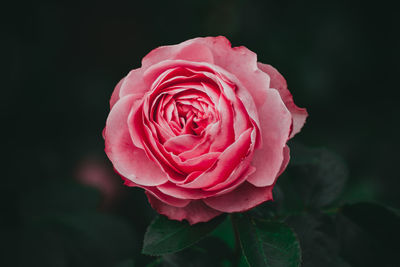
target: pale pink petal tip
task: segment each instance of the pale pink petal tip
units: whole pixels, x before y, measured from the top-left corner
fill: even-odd
[[[270,76],[271,81],[270,82],[270,87],[276,89],[279,93],[283,101],[290,112],[291,112],[293,120],[293,129],[291,133],[290,138],[292,138],[295,134],[299,133],[306,121],[308,114],[307,110],[304,108],[299,108],[294,102],[292,95],[288,89],[286,81],[282,75],[273,67],[271,65],[265,64],[258,62],[259,69],[266,73]]]

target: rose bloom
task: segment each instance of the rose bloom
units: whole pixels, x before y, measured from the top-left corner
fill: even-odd
[[[156,48],[143,58],[141,67],[133,70],[116,85],[110,101],[110,111],[103,134],[105,141],[105,150],[115,169],[125,181],[125,185],[143,188],[151,205],[157,212],[175,220],[187,220],[191,224],[208,221],[222,213],[243,212],[272,199],[272,190],[277,178],[289,163],[289,149],[286,142],[301,130],[307,116],[307,111],[295,105],[284,78],[274,67],[256,61],[257,55],[245,47],[233,47],[224,36],[191,39],[180,44]]]

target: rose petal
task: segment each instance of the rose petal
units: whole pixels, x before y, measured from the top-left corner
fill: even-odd
[[[169,151],[174,153],[176,155],[189,150],[193,149],[193,147],[197,145],[201,139],[201,137],[190,134],[184,134],[182,135],[176,136],[171,138],[164,143],[164,147]]]
[[[154,209],[161,214],[166,215],[169,219],[181,221],[185,219],[192,225],[201,222],[206,222],[217,216],[221,214],[221,212],[215,210],[206,205],[200,200],[193,200],[186,206],[182,208],[171,206],[161,201],[156,198],[151,194],[146,192],[149,202]]]
[[[189,159],[185,161],[183,161],[178,157],[173,156],[175,162],[179,168],[181,170],[188,174],[194,172],[200,171],[204,171],[211,167],[221,154],[221,152],[211,152],[204,154],[194,158]]]
[[[162,46],[157,48],[153,50],[143,58],[142,63],[142,67],[147,67],[168,59],[179,59],[191,61],[213,63],[213,55],[209,48],[197,40],[201,39],[203,38],[196,38],[181,43],[176,45]]]
[[[169,205],[176,207],[183,207],[187,206],[190,202],[192,200],[186,199],[176,198],[172,196],[164,194],[164,193],[160,191],[157,187],[153,186],[143,186],[126,179],[124,183],[124,185],[126,185],[130,187],[137,187],[142,188],[146,190],[146,192],[149,192],[155,197],[161,201]]]
[[[237,99],[236,101],[232,103],[234,112],[234,119],[233,128],[234,126],[235,139],[237,139],[244,131],[252,126],[252,122],[250,120],[245,108],[240,100]]]
[[[263,72],[258,69],[257,64],[257,55],[253,52],[243,46],[232,48],[229,40],[222,36],[216,37],[209,37],[199,40],[200,41],[205,43],[209,47],[213,54],[214,58],[214,64],[221,67],[236,76],[244,86],[248,90],[257,106],[261,106],[265,99],[265,91],[269,86],[269,77]]]
[[[174,59],[181,59],[185,60],[192,61],[204,62],[213,63],[213,55],[209,48],[200,43],[196,43],[195,39],[194,41],[193,39],[192,43],[187,44],[186,46],[182,47],[176,56],[174,56]]]
[[[306,108],[300,108],[294,103],[292,94],[290,92],[287,88],[287,84],[284,78],[275,68],[270,65],[261,63],[259,61],[258,66],[259,68],[270,76],[271,82],[270,87],[277,89],[289,111],[291,112],[293,119],[293,129],[290,138],[291,138],[300,131],[304,124],[308,115]]]
[[[212,208],[222,212],[242,212],[250,209],[264,202],[272,199],[272,186],[266,187],[256,187],[247,182],[245,182],[234,190],[226,194],[219,196],[215,197],[211,197],[203,200],[206,204]]]
[[[168,180],[167,177],[155,163],[148,158],[143,150],[133,145],[128,129],[127,120],[132,104],[138,98],[132,95],[121,98],[113,107],[107,119],[106,126],[104,133],[105,139],[105,151],[112,163],[114,167],[121,175],[134,182],[141,185],[153,186],[165,183]]]
[[[110,99],[110,111],[112,108],[119,99],[120,97],[119,95],[121,86],[123,83],[125,79],[125,77],[121,79],[116,86],[117,87],[115,87]]]
[[[188,177],[188,183],[183,184],[180,186],[187,188],[202,188],[214,186],[218,183],[225,181],[225,180],[245,157],[247,156],[251,146],[251,135],[252,129],[248,129],[230,146],[224,151],[222,153],[214,164],[206,171],[199,176],[194,179],[190,179],[190,174]]]
[[[202,156],[204,154],[209,152],[210,142],[209,137],[207,136],[205,136],[200,143],[195,146],[192,150],[185,151],[179,154],[179,157],[184,161],[198,157]]]
[[[240,162],[237,166],[232,172],[228,178],[224,181],[211,187],[205,188],[203,188],[203,190],[208,191],[214,191],[218,190],[218,195],[222,192],[228,192],[225,190],[232,188],[234,184],[244,176],[248,177],[250,174],[254,173],[256,169],[252,166],[249,166],[250,161],[251,163],[252,156],[247,156],[244,160]]]
[[[235,141],[234,130],[233,126],[234,114],[231,103],[228,101],[224,95],[221,95],[217,108],[220,115],[220,122],[218,132],[214,134],[210,137],[214,140],[211,141],[210,151],[215,152],[217,151],[220,152],[224,151],[227,147]]]
[[[174,196],[172,197],[183,199],[202,199],[208,197],[213,196],[217,193],[213,192],[208,192],[201,189],[197,189],[183,188],[173,183],[169,182],[165,183],[165,184],[157,186],[158,189],[163,193],[167,195]]]
[[[154,160],[159,166],[168,176],[172,180],[176,182],[184,179],[185,175],[178,167],[172,164],[174,162],[173,157],[174,155],[170,152],[166,151],[164,147],[152,136],[150,131],[148,127],[144,124],[144,131],[143,138],[146,138],[146,142],[143,143],[144,149],[149,158]]]
[[[227,187],[215,194],[215,196],[219,196],[224,195],[234,190],[246,181],[248,176],[255,172],[256,170],[253,166],[249,166],[247,170],[242,174],[240,178],[236,179],[233,183],[229,184]]]
[[[151,84],[147,83],[143,78],[144,69],[143,68],[139,68],[137,69],[131,70],[125,78],[122,84],[121,83],[120,94],[119,92],[120,98],[121,98],[127,95],[133,94],[142,97],[146,92],[150,90],[150,88]]]
[[[284,104],[278,92],[274,89],[268,89],[268,96],[266,101],[259,111],[261,129],[261,134],[263,142],[262,147],[255,150],[252,164],[257,170],[253,175],[249,176],[248,181],[254,185],[260,187],[268,186],[273,184],[278,174],[284,159],[283,150],[289,137],[292,121],[291,115]]]
[[[223,195],[235,190],[235,188],[241,185],[247,178],[250,175],[255,171],[255,168],[251,166],[247,166],[247,169],[243,170],[246,166],[246,163],[242,163],[240,167],[235,169],[235,170],[228,179],[224,182],[215,186],[215,188],[201,189],[195,189],[183,188],[176,185],[170,182],[157,186],[160,191],[165,194],[176,198],[187,199],[203,199],[214,196]],[[234,175],[235,179],[231,179]]]
[[[288,146],[287,145],[284,147],[283,154],[283,161],[277,176],[278,178],[281,175],[286,168],[290,160],[290,150]],[[275,181],[276,183],[276,180]]]

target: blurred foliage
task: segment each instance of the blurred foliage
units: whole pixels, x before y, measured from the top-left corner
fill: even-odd
[[[58,181],[58,183],[51,182],[39,185],[36,190],[25,195],[20,205],[20,210],[23,221],[21,228],[21,237],[19,251],[23,251],[23,257],[18,257],[19,266],[110,266],[115,262],[131,256],[134,251],[138,251],[136,236],[131,225],[117,216],[96,211],[99,204],[99,195],[91,188],[86,188],[80,185],[69,182],[65,183]]]
[[[315,1],[260,1],[227,0],[179,1],[156,1],[105,2],[97,1],[8,1],[2,5],[1,16],[3,63],[2,79],[3,153],[5,160],[1,190],[1,232],[5,266],[144,266],[159,259],[140,254],[145,229],[155,215],[141,190],[120,186],[121,198],[106,210],[101,205],[101,194],[94,189],[79,185],[77,181],[77,168],[85,158],[93,155],[112,172],[112,167],[104,155],[101,133],[108,113],[108,101],[114,86],[130,69],[139,67],[141,58],[158,45],[174,44],[196,36],[225,35],[235,46],[244,45],[257,53],[260,61],[274,65],[285,76],[297,104],[308,109],[310,117],[296,141],[312,147],[326,147],[310,152],[314,161],[301,166],[295,164],[280,178],[274,191],[275,201],[264,204],[248,213],[253,216],[287,221],[297,233],[303,250],[303,266],[367,266],[380,257],[379,266],[392,266],[389,245],[396,249],[395,243],[384,242],[365,229],[392,229],[393,216],[387,214],[390,210],[375,205],[349,217],[350,207],[334,210],[345,202],[374,201],[396,207],[400,206],[397,155],[400,150],[397,140],[399,111],[397,81],[399,70],[398,9],[393,1]],[[335,171],[337,179],[328,179],[332,174],[326,173],[325,179],[309,180],[324,172],[323,167],[312,173],[317,162],[326,158],[330,161],[346,162],[349,167],[347,174]],[[225,222],[199,244],[213,237],[223,241],[234,255],[235,248],[231,225]],[[180,258],[197,256],[206,261],[212,259],[184,250],[178,255],[162,256],[170,266],[179,266]],[[341,192],[344,176],[348,176],[345,191]],[[219,259],[221,266],[229,266],[229,262]],[[328,182],[336,182],[335,186],[326,188]],[[317,192],[334,189],[325,195]],[[297,162],[293,145],[293,163]],[[372,221],[374,214],[382,221]],[[121,179],[116,174],[109,179]],[[312,187],[300,187],[315,182]],[[371,222],[368,227],[359,222]]]

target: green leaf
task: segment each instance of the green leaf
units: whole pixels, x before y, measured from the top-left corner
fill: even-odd
[[[187,223],[186,221],[182,222],[170,220],[163,216],[158,216],[153,221],[148,228],[144,237],[144,243],[142,251],[144,254],[153,255],[162,255],[167,253],[171,253],[179,251],[194,244],[203,238],[212,231],[224,220],[225,216],[220,216],[206,223],[199,223],[192,226]]]
[[[225,244],[229,246],[233,251],[235,247],[235,237],[234,230],[232,224],[232,223],[229,217],[226,217],[226,218],[210,235],[218,238],[225,242]]]
[[[320,208],[332,204],[341,194],[348,178],[348,172],[347,167],[343,160],[336,154],[324,148],[312,149],[297,145],[291,144],[291,162],[288,170],[289,178],[286,182],[286,186],[293,187],[289,190],[282,188],[286,195],[288,191],[293,191],[295,195],[290,194],[296,198],[297,203],[302,198],[304,206]]]
[[[244,214],[245,215],[235,215],[234,220],[235,225],[239,233],[241,246],[246,260],[249,266],[253,267],[296,267],[300,266],[301,260],[301,252],[299,243],[295,234],[285,223],[251,219],[248,215]]]

